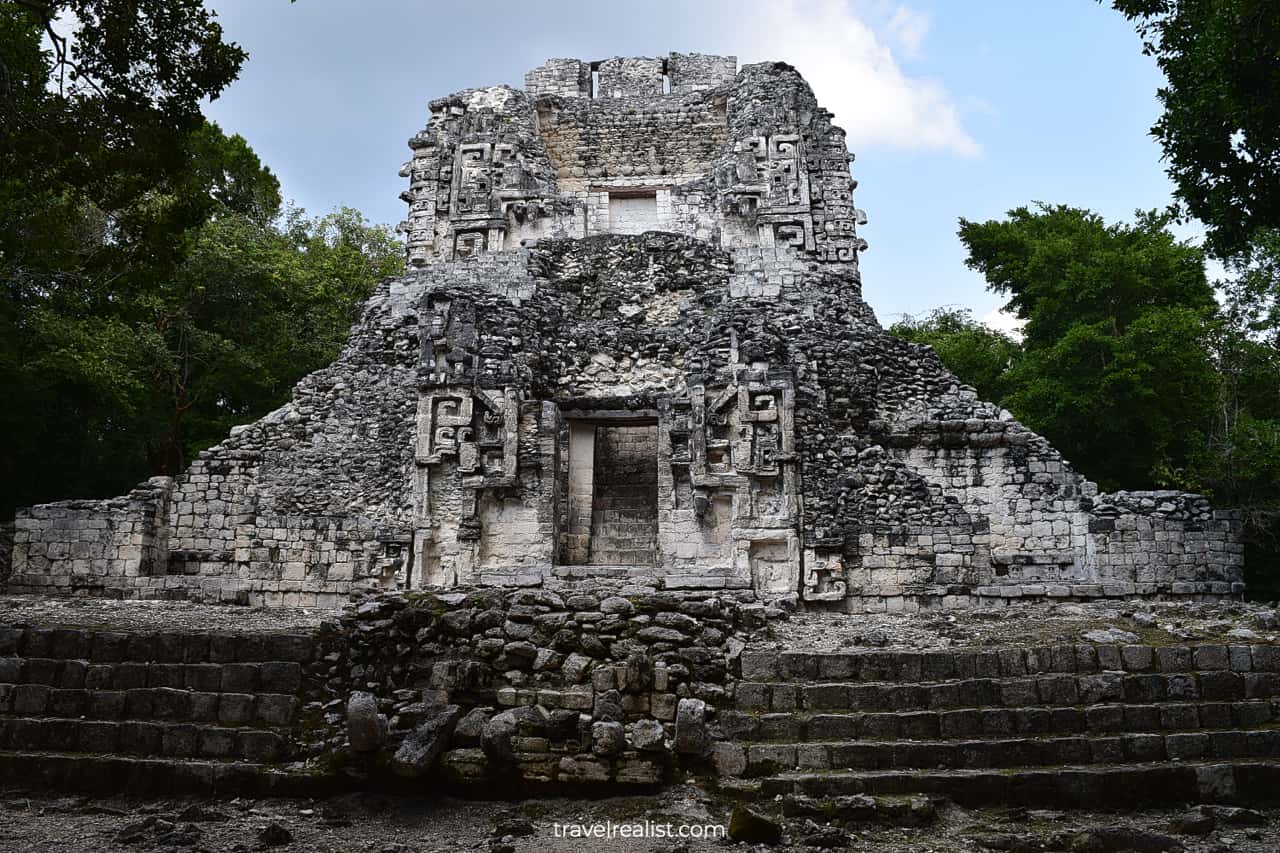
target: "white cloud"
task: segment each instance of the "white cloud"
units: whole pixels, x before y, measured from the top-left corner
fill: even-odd
[[[1022,328],[1026,322],[1010,313],[1006,312],[1000,308],[995,308],[984,314],[980,321],[988,327],[1005,333],[1016,339],[1022,339]]]
[[[856,151],[877,145],[914,151],[944,150],[964,156],[979,156],[981,148],[962,126],[959,112],[947,89],[938,81],[904,74],[886,41],[843,0],[747,0],[737,18],[740,29],[735,35],[742,63],[775,60],[788,61],[797,67],[814,89],[820,104],[835,113],[837,123],[847,131],[850,147]],[[928,26],[928,17],[900,5],[885,27],[907,52],[918,48]]]
[[[927,13],[916,11],[905,5],[898,5],[886,25],[888,31],[908,57],[916,58],[920,56],[920,48],[930,26],[930,17]]]

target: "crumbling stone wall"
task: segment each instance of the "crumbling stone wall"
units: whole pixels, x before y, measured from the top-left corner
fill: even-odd
[[[594,186],[624,185],[628,182],[613,183],[619,178],[642,179],[654,185],[701,179],[724,146],[728,131],[723,98],[706,92],[684,96],[654,99],[637,106],[631,98],[540,100],[536,102],[540,126],[550,159],[557,165],[559,186],[566,191],[583,192]]]
[[[705,767],[710,750],[713,707],[724,702],[732,662],[749,634],[783,613],[754,601],[749,592],[729,596],[690,592],[662,592],[599,581],[550,590],[477,590],[443,594],[382,595],[346,610],[337,626],[322,636],[320,654],[329,664],[324,681],[333,699],[326,704],[323,747],[342,771],[509,787],[533,783],[649,785],[664,782],[678,766]]]
[[[168,511],[173,483],[168,477],[150,479],[124,497],[100,500],[71,500],[19,510],[12,529],[11,564],[6,580],[13,591],[54,592],[88,594],[117,594],[143,586],[161,592],[168,550]]]
[[[678,95],[720,87],[733,82],[737,72],[736,56],[714,56],[692,53],[687,54],[670,53],[666,61],[666,71],[669,77],[670,93]]]
[[[556,58],[547,60],[543,65],[526,73],[524,80],[524,92],[531,97],[542,95],[557,95],[563,97],[591,97],[593,92],[592,81],[592,69],[590,64],[576,59]]]
[[[1239,517],[1181,493],[1100,495],[1044,440],[960,384],[930,349],[886,336],[863,299],[856,255],[863,248],[845,138],[794,67],[779,62],[737,67],[731,58],[673,54],[665,59],[555,60],[530,73],[526,88],[471,89],[432,102],[430,124],[410,141],[406,275],[380,285],[335,364],[299,382],[291,402],[206,452],[174,482],[136,568],[126,566],[139,543],[102,539],[128,501],[31,508],[17,518],[12,586],[333,607],[355,591],[482,585],[533,586],[600,573],[674,589],[744,590],[849,611],[1007,604],[1020,598],[1237,594],[1243,590]],[[593,568],[590,509],[596,495],[577,430],[612,422],[656,425],[657,531],[653,553],[628,565]],[[628,234],[650,215],[665,230]]]

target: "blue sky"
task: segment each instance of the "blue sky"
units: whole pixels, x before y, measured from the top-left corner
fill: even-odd
[[[592,60],[618,55],[661,55],[674,50],[735,54],[741,62],[783,60],[797,66],[849,136],[859,204],[871,220],[861,231],[871,247],[861,258],[865,295],[883,322],[941,305],[962,305],[993,321],[1000,302],[963,263],[964,251],[955,235],[958,218],[987,219],[1034,200],[1090,207],[1112,220],[1169,203],[1171,188],[1148,130],[1160,112],[1155,93],[1163,79],[1126,19],[1092,0],[910,0],[734,0],[730,2],[491,2],[471,4],[406,0],[211,0],[229,37],[251,53],[239,79],[207,111],[225,130],[242,134],[282,181],[284,193],[314,214],[350,204],[374,221],[395,225],[405,214],[397,168],[409,157],[405,141],[427,121],[427,101],[463,88],[505,83],[520,86],[525,71],[556,55]]]

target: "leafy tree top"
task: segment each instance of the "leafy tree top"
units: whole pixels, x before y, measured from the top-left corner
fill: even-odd
[[[1136,23],[1147,54],[1154,56],[1168,83],[1157,92],[1165,111],[1151,130],[1164,149],[1168,172],[1187,211],[1206,225],[1208,246],[1216,255],[1227,256],[1245,249],[1256,230],[1280,227],[1280,4],[1272,0],[1114,0],[1114,8]]]
[[[1145,488],[1169,483],[1168,471],[1183,465],[1208,424],[1215,380],[1206,333],[1216,306],[1201,250],[1177,239],[1166,230],[1166,218],[1140,213],[1135,224],[1108,224],[1092,212],[1071,207],[1039,204],[1010,211],[1005,221],[960,222],[960,237],[970,252],[966,264],[985,275],[990,289],[1008,297],[1006,309],[1025,321],[1021,350],[1000,380],[1002,403],[1030,427],[1045,435],[1077,468],[1106,488]]]
[[[959,236],[970,252],[965,265],[985,275],[990,290],[1008,297],[1006,309],[1025,322],[1024,343],[1029,350],[1049,345],[1063,337],[1072,326],[1099,324],[1110,334],[1118,335],[1140,316],[1154,308],[1175,306],[1210,311],[1215,305],[1212,288],[1205,274],[1203,251],[1177,239],[1167,230],[1168,218],[1151,213],[1139,213],[1135,224],[1107,224],[1094,212],[1064,205],[1035,204],[1034,208],[1022,207],[1009,211],[1007,221],[972,222],[961,218]]]

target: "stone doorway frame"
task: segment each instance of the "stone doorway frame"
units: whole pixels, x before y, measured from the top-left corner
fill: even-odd
[[[659,440],[653,461],[658,477],[656,498],[660,509],[663,489],[660,417],[657,409],[637,409],[605,408],[606,401],[600,401],[602,407],[589,409],[561,408],[559,414],[566,440],[562,441],[563,457],[557,463],[556,479],[561,491],[556,507],[558,538],[554,566],[567,568],[589,575],[593,567],[590,561],[591,516],[595,495],[595,445],[597,428],[601,426],[652,426],[657,432]],[[654,565],[641,567],[652,571],[658,571],[661,564],[661,552],[655,555]],[[659,514],[655,533],[661,530],[661,522]]]

